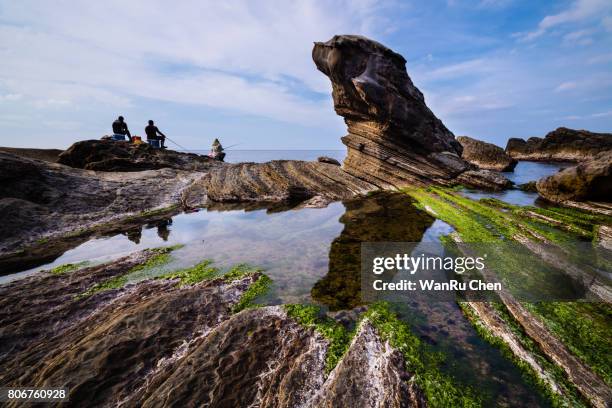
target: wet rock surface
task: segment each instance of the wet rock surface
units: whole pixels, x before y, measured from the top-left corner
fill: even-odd
[[[612,202],[612,149],[610,151],[599,153],[590,160],[581,163],[576,166],[564,169],[553,175],[539,180],[536,184],[537,192],[544,198],[550,201],[560,203],[568,201],[595,201]]]
[[[576,130],[562,127],[548,133],[544,138],[532,137],[526,140],[518,138],[512,138],[508,140],[505,153],[518,160],[549,161],[572,161],[579,162],[591,159],[595,155],[603,151],[612,150],[612,134],[608,133],[597,133],[584,130]]]
[[[0,384],[13,386],[66,387],[70,389],[68,407],[97,406],[213,406],[218,407],[259,406],[282,407],[339,406],[347,399],[358,406],[403,407],[424,405],[420,390],[409,382],[410,374],[405,371],[402,355],[380,340],[373,327],[364,322],[336,369],[329,376],[325,370],[325,359],[330,342],[313,329],[302,326],[288,316],[281,306],[255,308],[236,313],[232,310],[241,297],[262,275],[257,273],[229,280],[219,278],[186,285],[173,278],[146,280],[119,288],[99,292],[87,297],[75,296],[91,285],[119,275],[151,258],[151,253],[144,251],[109,263],[62,274],[42,273],[1,287],[3,306],[7,306],[0,315],[2,346],[0,353]],[[25,341],[5,342],[13,336]]]
[[[30,159],[0,152],[0,221],[3,226],[3,236],[0,245],[0,252],[5,254],[36,242],[45,243],[50,235],[58,236],[72,234],[83,229],[165,207],[178,207],[202,205],[207,197],[192,186],[195,182],[203,177],[203,173],[182,171],[168,168],[138,172],[96,172],[73,168],[59,164]]]
[[[334,36],[329,42],[316,42],[312,54],[317,68],[331,79],[333,89],[332,94],[336,113],[344,118],[348,128],[348,134],[341,139],[348,149],[348,154],[342,165],[345,171],[380,187],[418,185],[433,183],[445,185],[457,184],[454,180],[460,173],[473,168],[461,158],[462,147],[453,135],[425,104],[423,95],[413,84],[406,71],[404,58],[383,45],[361,36],[342,35]],[[479,184],[490,184],[493,180],[484,178]]]
[[[411,381],[411,375],[405,371],[403,356],[387,343],[382,341],[369,321],[365,320],[360,326],[344,358],[332,372],[314,399],[312,406],[333,408],[342,406],[359,407],[426,407],[427,403],[422,393]]]
[[[518,162],[507,154],[502,148],[493,144],[485,142],[465,136],[458,136],[457,141],[462,144],[463,149],[461,157],[468,162],[477,166],[482,169],[494,170],[504,172],[513,170]]]

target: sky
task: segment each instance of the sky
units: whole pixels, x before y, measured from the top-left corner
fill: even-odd
[[[229,1],[186,0],[182,1],[60,1],[0,0],[0,146],[66,148],[77,140],[94,139],[111,133],[111,122],[119,115],[124,115],[133,135],[143,135],[147,120],[152,119],[168,137],[189,149],[207,149],[214,138],[240,149],[341,149],[346,126],[333,110],[330,81],[315,68],[311,55],[313,41],[326,41],[336,34],[361,34],[381,42],[406,57],[408,74],[425,95],[426,103],[455,135],[467,135],[504,146],[509,137],[542,136],[560,126],[612,133],[612,0],[522,1],[518,0],[376,1],[365,0]]]

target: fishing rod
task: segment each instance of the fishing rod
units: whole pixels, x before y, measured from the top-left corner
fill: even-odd
[[[189,151],[191,150],[187,149],[179,144],[173,140],[166,136],[166,139],[178,146],[180,148],[188,152],[191,152]]]
[[[240,145],[238,144],[234,144],[229,146],[225,148],[223,149],[226,150],[233,147]]]

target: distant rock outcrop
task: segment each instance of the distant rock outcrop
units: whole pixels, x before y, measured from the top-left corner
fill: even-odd
[[[505,153],[518,160],[547,161],[571,161],[578,162],[588,160],[597,154],[603,151],[612,150],[612,134],[608,133],[596,133],[583,130],[575,130],[562,127],[548,133],[544,138],[532,137],[528,139],[512,138],[508,140]]]
[[[322,157],[318,157],[317,160],[319,162],[325,163],[332,164],[339,166],[341,165],[339,161],[333,158],[326,156],[320,156]]]
[[[507,155],[502,148],[490,143],[485,142],[465,136],[460,136],[456,139],[461,143],[463,150],[461,157],[467,161],[479,167],[478,168],[505,172],[508,171],[513,171],[518,161]]]
[[[60,155],[58,162],[75,168],[100,171],[133,171],[152,170],[164,168],[170,168],[182,170],[204,171],[219,164],[207,156],[173,151],[174,150],[154,148],[147,144],[141,144],[137,145],[126,142],[120,142],[108,140],[86,140],[75,143]]]
[[[462,148],[453,135],[425,104],[423,95],[413,84],[406,71],[404,58],[381,44],[361,36],[339,35],[326,42],[315,43],[312,55],[317,68],[331,79],[333,90],[332,94],[336,113],[344,118],[348,128],[348,134],[341,139],[348,148],[348,154],[342,165],[345,171],[380,187],[394,187],[435,183],[443,185],[456,184],[456,178],[463,172],[474,169],[460,157]],[[483,172],[480,184],[492,188],[504,188]],[[475,172],[472,177],[479,177],[479,173]]]
[[[577,201],[595,201],[612,202],[612,150],[600,153],[591,160],[579,164],[575,166],[564,169],[553,175],[539,180],[536,185],[539,194],[546,199],[554,202]]]

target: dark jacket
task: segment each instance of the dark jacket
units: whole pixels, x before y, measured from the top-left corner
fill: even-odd
[[[125,135],[131,137],[131,135],[128,129],[127,124],[126,122],[122,122],[118,120],[115,120],[112,125],[113,132],[116,134]]]

